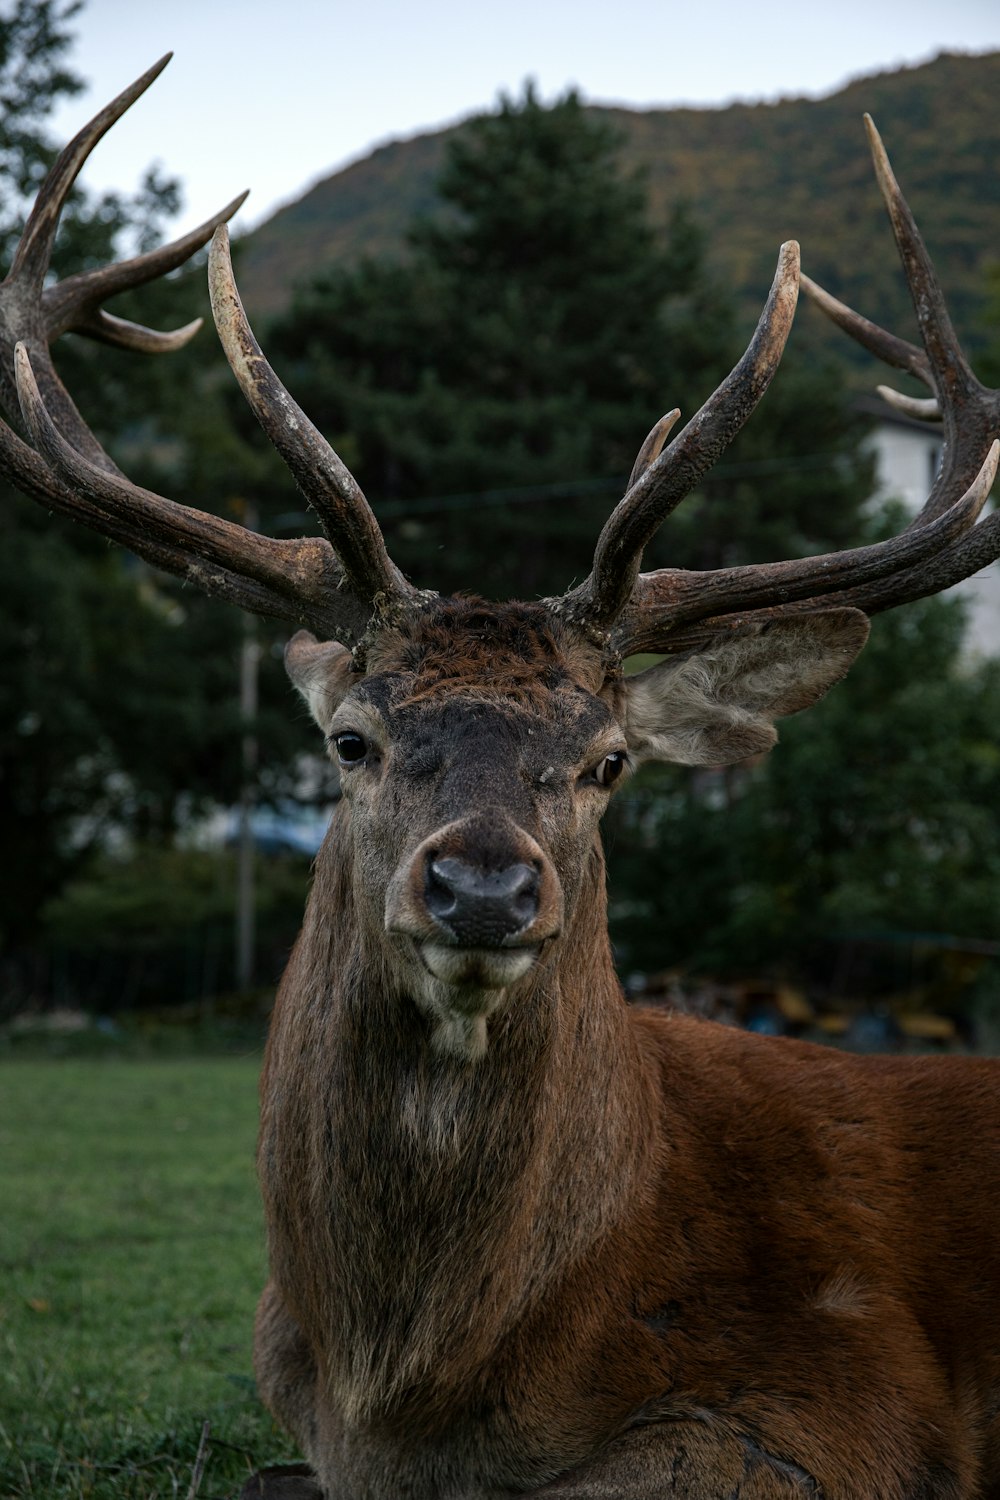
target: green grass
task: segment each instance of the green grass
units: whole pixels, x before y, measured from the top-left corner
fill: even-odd
[[[198,1500],[234,1493],[251,1467],[293,1454],[256,1400],[250,1363],[254,1304],[264,1279],[263,1231],[253,1168],[257,1059],[217,1058],[200,1060],[20,1060],[0,1062],[0,1498],[119,1500],[188,1495],[204,1421],[212,1425]]]

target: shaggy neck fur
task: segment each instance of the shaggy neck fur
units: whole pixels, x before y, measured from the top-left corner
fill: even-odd
[[[607,942],[603,854],[595,840],[576,912],[559,944],[510,990],[490,1025],[486,1054],[474,1062],[442,1055],[431,1046],[429,1023],[404,990],[381,933],[366,933],[350,900],[350,816],[343,807],[321,855],[304,928],[278,997],[262,1084],[260,1170],[267,1207],[274,1277],[300,1327],[317,1331],[316,1361],[347,1421],[389,1417],[415,1397],[428,1420],[451,1409],[547,1288],[620,1223],[649,1167],[653,1091],[629,1029]]]

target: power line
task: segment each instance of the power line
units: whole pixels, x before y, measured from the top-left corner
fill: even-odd
[[[623,488],[620,478],[603,478],[551,482],[546,484],[508,487],[375,502],[373,508],[380,519],[405,519],[424,514],[505,505],[547,503],[577,498],[586,495],[621,495]],[[845,455],[828,453],[752,460],[736,463],[718,463],[711,469],[713,479],[734,479],[786,472],[798,472],[843,466]],[[304,512],[283,513],[272,522],[272,530],[300,524],[308,518]]]

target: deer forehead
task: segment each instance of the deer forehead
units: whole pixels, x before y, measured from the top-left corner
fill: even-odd
[[[535,682],[529,691],[525,684],[499,673],[490,678],[436,680],[431,687],[415,673],[394,673],[373,675],[357,686],[336,717],[344,725],[357,707],[370,723],[377,718],[399,768],[425,775],[454,761],[474,761],[482,765],[518,765],[529,768],[539,760],[539,773],[554,760],[566,768],[610,736],[617,742],[621,733],[608,705],[565,675],[553,674],[545,684]]]
[[[472,753],[479,759],[554,757],[564,763],[587,753],[592,743],[615,729],[612,709],[597,695],[605,679],[599,651],[555,620],[543,607],[520,603],[495,605],[476,600],[444,600],[432,614],[413,622],[408,630],[385,632],[369,655],[369,674],[354,686],[335,718],[340,728],[354,710],[376,719],[405,762],[429,771],[436,762]]]
[[[503,604],[465,598],[440,600],[435,608],[418,615],[405,631],[398,629],[382,633],[369,652],[369,668],[376,672],[413,674],[411,697],[433,698],[458,691],[498,695],[530,705],[543,703],[546,693],[569,682],[596,694],[603,685],[606,673],[601,651],[584,636],[554,617],[543,605],[515,601]]]

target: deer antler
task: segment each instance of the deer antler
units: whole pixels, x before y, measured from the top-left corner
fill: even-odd
[[[879,359],[914,376],[932,391],[931,399],[918,400],[880,385],[878,390],[891,405],[913,417],[943,422],[945,449],[941,471],[926,504],[911,525],[920,528],[950,504],[968,472],[1000,428],[1000,393],[981,384],[973,373],[957,339],[931,261],[910,210],[898,186],[882,142],[870,116],[864,116],[877,176],[907,277],[924,348],[919,348],[868,321],[804,276],[803,285],[812,299],[834,322]]]
[[[636,585],[642,552],[666,516],[685,498],[737,434],[759,402],[776,371],[791,328],[798,294],[799,248],[794,240],[782,245],[774,280],[751,343],[739,363],[667,448],[663,445],[680,412],[675,410],[659,420],[639,450],[627,492],[606,523],[597,544],[592,572],[584,583],[560,599],[546,602],[564,617],[600,631],[613,625],[627,605]]]
[[[165,57],[95,117],[60,155],[42,188],[0,294],[0,393],[8,412],[20,412],[37,452],[0,422],[0,462],[24,493],[116,539],[148,561],[242,607],[357,644],[371,627],[418,608],[431,596],[411,586],[389,558],[377,521],[354,478],[279,382],[252,335],[233,278],[224,223],[241,204],[242,196],[192,233],[147,255],[68,279],[53,287],[43,286],[60,212],[73,182],[94,145],[167,64]],[[775,372],[791,327],[798,290],[798,246],[783,245],[773,285],[754,336],[741,361],[676,438],[667,443],[678,412],[660,419],[640,449],[627,490],[599,537],[591,574],[583,585],[548,605],[554,612],[604,640],[612,656],[639,650],[686,652],[722,625],[738,630],[764,617],[848,605],[871,613],[938,590],[967,576],[1000,554],[1000,515],[975,525],[996,472],[1000,398],[977,382],[959,348],[927,254],[871,122],[874,161],[917,309],[923,350],[869,323],[803,278],[807,290],[834,319],[880,357],[922,379],[934,393],[934,403],[895,400],[944,421],[947,459],[922,513],[902,535],[874,546],[814,558],[702,573],[668,568],[640,575],[641,553],[660,524],[718,458],[752,412]],[[213,235],[209,274],[213,313],[227,357],[250,405],[318,517],[327,537],[276,540],[142,489],[125,479],[86,426],[52,366],[48,343],[66,329],[144,352],[165,352],[187,341],[201,321],[166,335],[116,319],[100,306],[106,298],[179,266]]]
[[[290,396],[268,364],[247,322],[232,272],[227,231],[223,224],[214,233],[209,262],[209,284],[214,320],[227,357],[243,393],[267,436],[282,456],[340,558],[347,586],[359,597],[378,602],[383,612],[394,602],[403,604],[420,599],[419,591],[409,584],[388,556],[378,523],[355,479],[331,447]]]
[[[245,193],[196,230],[150,253],[43,287],[59,216],[73,182],[96,143],[160,73],[169,59],[169,53],[99,113],[60,154],[40,191],[0,295],[0,397],[7,412],[20,414],[37,452],[0,422],[0,464],[26,494],[115,539],[151,563],[247,609],[353,643],[362,640],[374,612],[381,618],[424,597],[411,587],[389,559],[376,521],[352,475],[292,401],[267,364],[247,324],[233,280],[224,225],[244,200]],[[113,317],[100,306],[106,298],[154,279],[184,263],[215,234],[210,275],[214,311],[223,345],[250,404],[318,515],[327,537],[277,540],[138,487],[125,478],[86,425],[54,370],[48,344],[67,329],[142,352],[167,352],[184,344],[200,327],[201,319],[167,335]]]
[[[674,441],[660,452],[666,434],[661,422],[642,446],[628,491],[601,534],[590,579],[552,607],[605,631],[611,652],[623,656],[635,651],[689,652],[722,626],[736,630],[767,617],[847,605],[872,614],[938,591],[964,579],[1000,556],[1000,514],[975,524],[997,473],[1000,396],[977,382],[958,344],[929,257],[871,120],[865,116],[875,165],[917,312],[924,348],[909,344],[859,316],[803,276],[800,283],[829,316],[878,357],[922,380],[936,395],[930,403],[883,392],[912,414],[940,417],[945,427],[946,460],[921,513],[901,535],[874,546],[805,559],[704,572],[670,569],[638,574],[640,554],[661,520],[688,492],[735,434],[766,387],[783,348],[794,308],[790,247],[783,247],[779,270],[755,337],[742,362]],[[703,429],[711,431],[711,451],[699,441]]]
[[[61,212],[74,182],[94,146],[167,65],[169,53],[97,115],[59,155],[40,190],[7,275],[0,288],[0,338],[8,355],[0,368],[0,396],[7,411],[18,411],[10,352],[17,341],[25,341],[34,351],[37,377],[50,411],[67,437],[98,464],[113,469],[113,463],[83,421],[53,367],[47,346],[61,333],[69,330],[123,346],[160,353],[181,347],[200,327],[201,319],[172,332],[162,333],[123,321],[101,310],[100,303],[114,294],[145,283],[181,265],[210,238],[217,224],[237,211],[247,194],[241,195],[207,223],[173,243],[123,263],[74,276],[50,288],[43,287]]]

